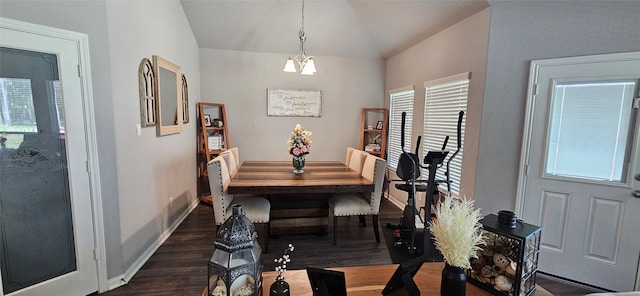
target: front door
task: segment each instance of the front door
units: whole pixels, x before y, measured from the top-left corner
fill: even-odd
[[[85,295],[98,290],[97,263],[94,259],[95,240],[93,230],[91,200],[81,80],[79,76],[78,44],[74,41],[2,27],[0,33],[0,245],[0,273],[2,280],[0,295]]]
[[[542,226],[541,249],[539,263],[540,271],[572,280],[615,291],[628,291],[636,289],[637,273],[640,251],[640,182],[639,104],[640,53],[536,61],[532,63],[532,78],[530,88],[533,95],[529,98],[528,128],[525,128],[524,165],[523,215],[524,221]]]

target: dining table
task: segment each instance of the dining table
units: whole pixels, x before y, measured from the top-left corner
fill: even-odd
[[[227,190],[231,194],[252,194],[267,197],[271,203],[270,224],[270,231],[272,235],[284,234],[313,233],[326,233],[328,222],[328,200],[333,194],[350,192],[355,193],[365,193],[372,192],[374,188],[373,182],[369,180],[339,161],[306,161],[302,174],[294,173],[291,161],[244,161],[237,172],[232,178]]]
[[[240,167],[238,171],[232,178],[228,190],[230,194],[289,194],[293,193],[302,194],[354,192],[373,192],[373,183],[339,161],[310,161],[306,162],[302,173],[298,174],[293,172],[292,161],[245,161]]]

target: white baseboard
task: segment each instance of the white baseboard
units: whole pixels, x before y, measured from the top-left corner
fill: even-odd
[[[200,201],[197,198],[194,203],[190,205],[189,209],[182,214],[178,219],[160,235],[156,241],[143,252],[125,272],[125,273],[113,278],[109,279],[107,283],[109,291],[124,285],[132,278],[157,250],[171,235],[191,212],[196,208]]]
[[[399,200],[394,197],[395,196],[389,195],[385,192],[385,196],[387,199],[389,201],[400,209],[404,209],[406,204],[406,200],[402,201]]]

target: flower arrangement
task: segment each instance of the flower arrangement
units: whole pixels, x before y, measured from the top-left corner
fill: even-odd
[[[478,209],[473,210],[473,201],[464,198],[458,199],[454,199],[450,194],[435,206],[435,214],[437,219],[429,222],[429,228],[431,233],[435,239],[435,246],[442,254],[446,263],[452,266],[464,268],[470,268],[470,258],[477,258],[477,251],[481,249],[480,246],[485,244],[484,238],[482,234],[482,226],[479,222],[483,217]]]
[[[301,156],[310,153],[311,149],[311,145],[312,141],[311,140],[312,132],[304,129],[300,124],[297,124],[293,131],[291,133],[290,137],[288,141],[289,146],[288,149],[289,153],[295,156]]]
[[[286,272],[286,267],[287,263],[291,261],[289,253],[294,251],[294,247],[292,244],[288,244],[288,247],[286,248],[284,253],[282,257],[274,259],[274,262],[278,264],[275,268],[276,273],[277,271],[276,281],[280,281],[284,280],[284,276],[283,273]]]

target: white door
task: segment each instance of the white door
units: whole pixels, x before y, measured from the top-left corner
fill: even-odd
[[[524,221],[542,226],[541,249],[539,260],[540,271],[572,280],[615,291],[630,291],[637,287],[637,274],[640,251],[640,196],[633,196],[640,193],[640,146],[638,133],[640,126],[638,84],[640,77],[640,53],[633,53],[547,60],[532,62],[527,114],[520,188],[520,204]]]
[[[86,295],[98,290],[98,269],[94,254],[95,242],[88,168],[88,152],[83,104],[82,82],[79,73],[79,49],[77,41],[31,33],[3,26],[0,30],[0,132],[2,144],[0,162],[0,273],[2,280],[0,295]]]

